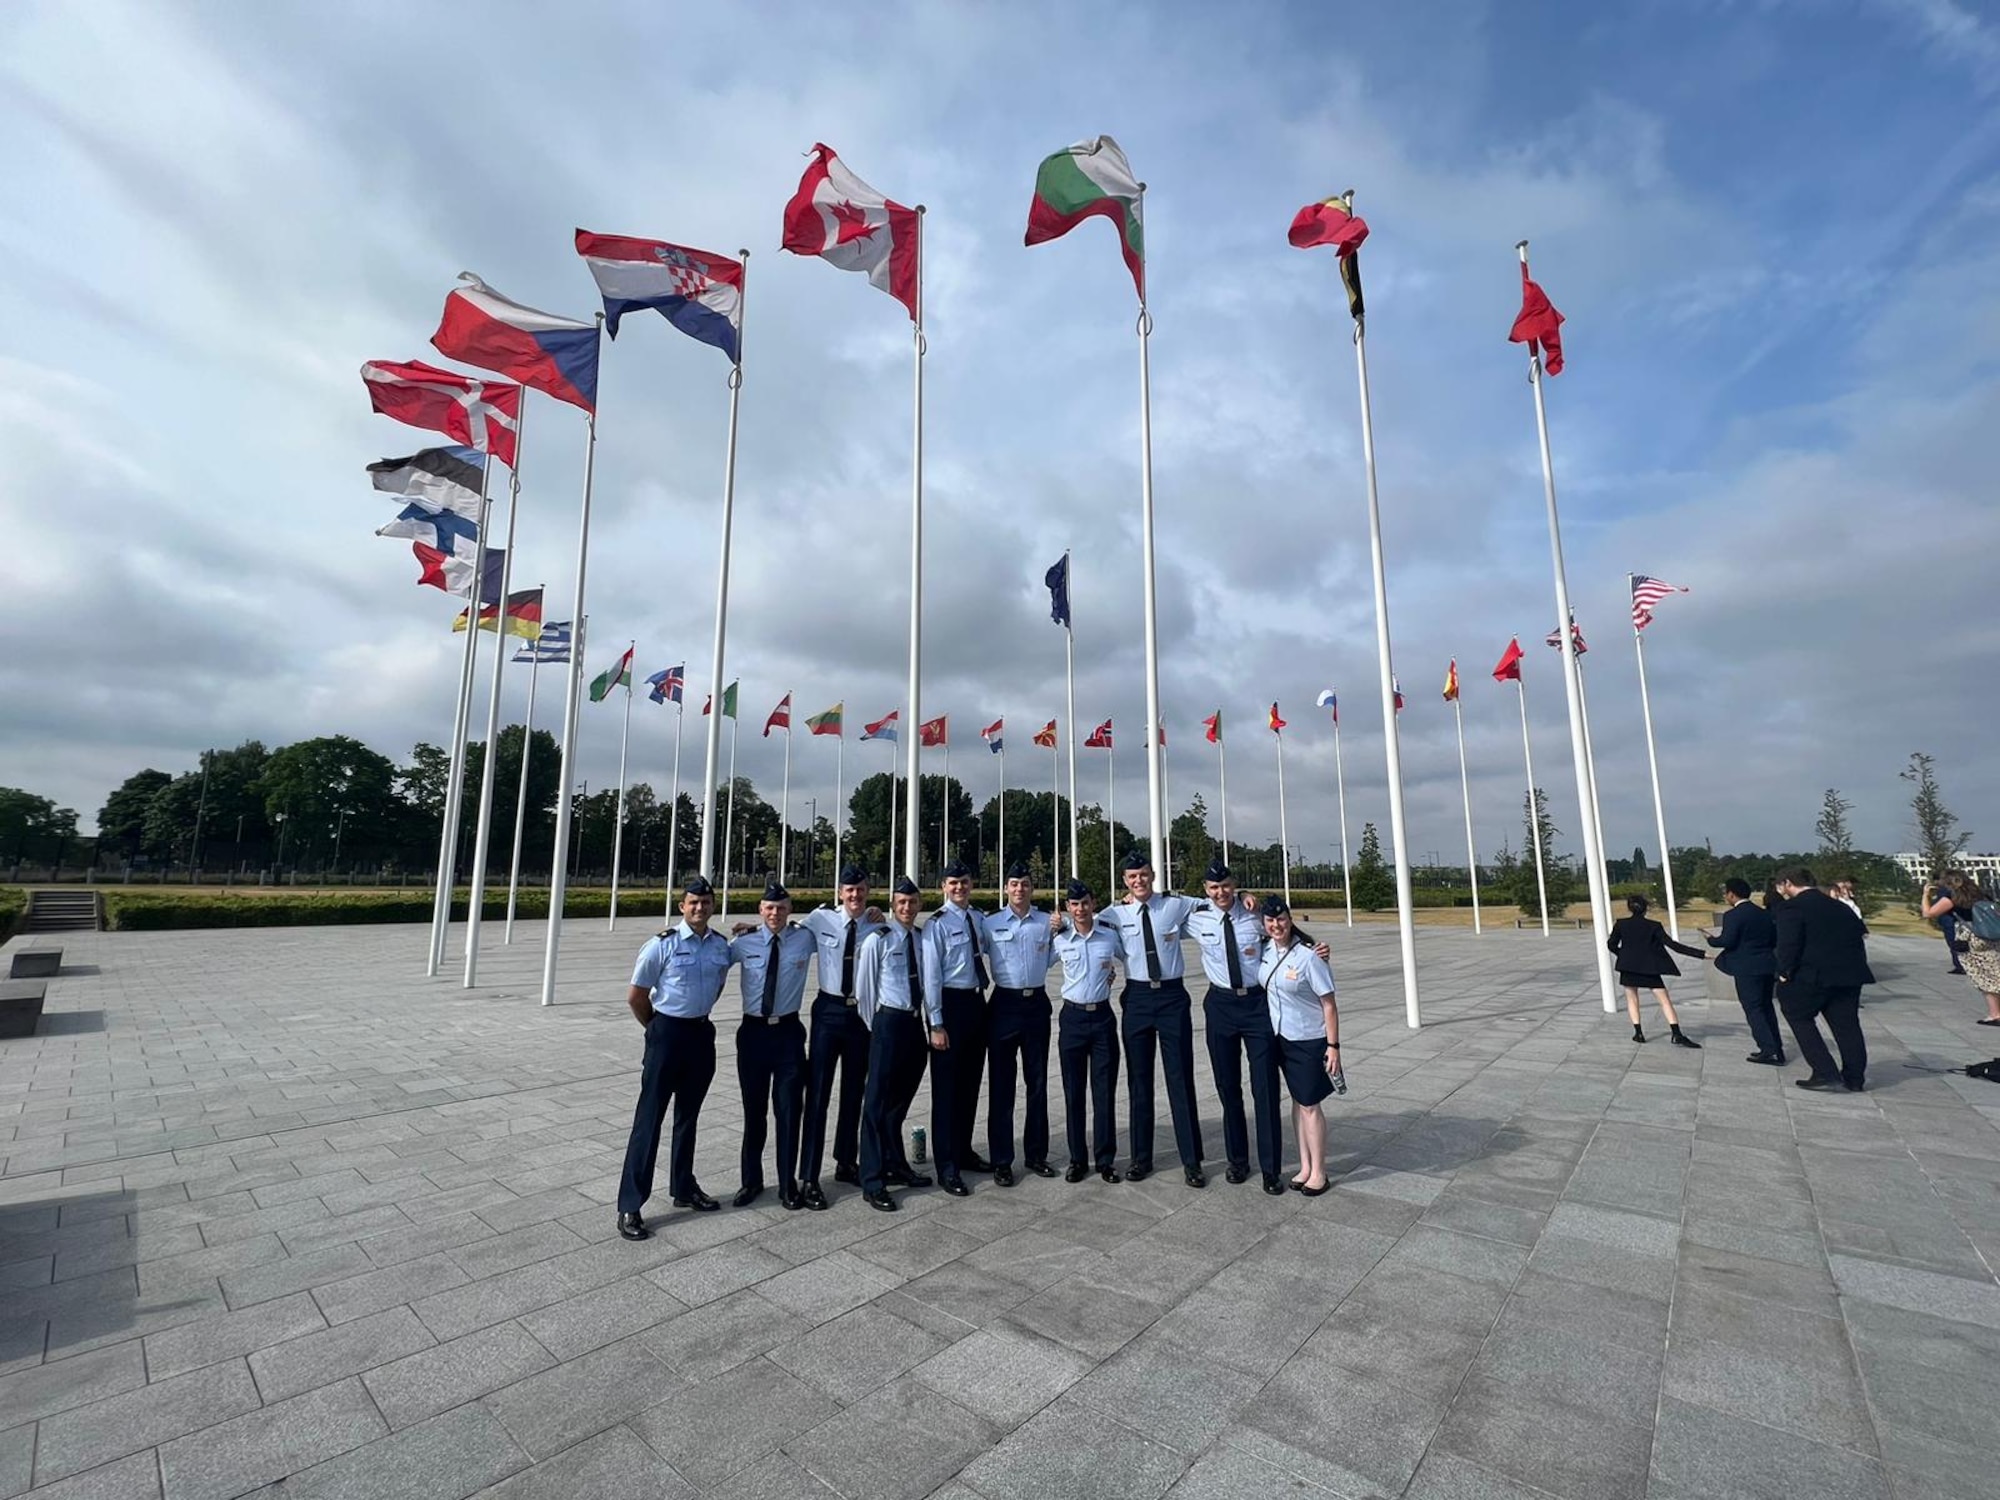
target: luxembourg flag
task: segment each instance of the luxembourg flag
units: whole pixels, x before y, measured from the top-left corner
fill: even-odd
[[[595,321],[582,322],[542,312],[508,300],[470,272],[460,274],[463,285],[447,295],[440,324],[431,344],[448,357],[503,375],[594,413],[597,384],[599,343]]]
[[[657,310],[676,328],[695,339],[719,348],[734,362],[738,361],[744,265],[735,259],[665,242],[576,230],[575,247],[589,267],[604,301],[607,331],[615,340],[622,315],[635,310]]]

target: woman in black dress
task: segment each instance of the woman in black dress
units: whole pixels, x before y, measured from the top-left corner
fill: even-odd
[[[1649,902],[1640,895],[1627,898],[1628,915],[1615,923],[1606,945],[1616,957],[1616,970],[1624,988],[1635,1044],[1647,1041],[1641,1024],[1640,991],[1651,989],[1669,1025],[1672,1044],[1697,1049],[1701,1045],[1684,1035],[1664,982],[1665,975],[1680,975],[1668,949],[1696,958],[1706,958],[1704,950],[1672,940],[1660,923],[1646,916]]]

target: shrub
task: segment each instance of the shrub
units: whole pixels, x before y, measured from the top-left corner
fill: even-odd
[[[0,942],[12,935],[26,907],[26,893],[17,887],[0,888]]]
[[[432,896],[423,892],[273,892],[269,894],[194,892],[149,889],[104,891],[107,925],[113,930],[132,931],[428,922],[432,914]],[[620,911],[637,922],[658,921],[663,907],[663,890],[621,890]],[[609,913],[609,890],[585,887],[566,891],[566,917],[604,917]],[[538,887],[518,892],[516,915],[531,921],[547,917],[549,891]],[[507,900],[505,887],[486,891],[482,906],[484,921],[505,920]],[[755,892],[736,890],[729,921],[755,916]],[[469,894],[461,888],[452,902],[452,920],[465,921]],[[795,909],[803,911],[819,901],[825,893],[794,892]],[[0,891],[0,931],[7,922],[5,901],[11,893],[21,905],[19,894]]]

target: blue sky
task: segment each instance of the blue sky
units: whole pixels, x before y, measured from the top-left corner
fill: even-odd
[[[575,225],[752,253],[730,665],[744,683],[743,770],[776,793],[778,749],[753,732],[788,688],[804,714],[843,698],[855,723],[900,699],[908,479],[908,336],[899,308],[857,278],[776,251],[780,210],[817,139],[883,192],[928,205],[926,713],[949,712],[959,738],[1004,713],[1015,745],[1058,709],[1061,645],[1038,580],[1065,545],[1076,551],[1080,721],[1119,721],[1119,805],[1141,806],[1137,423],[1131,288],[1103,225],[1029,252],[1019,242],[1036,160],[1106,130],[1147,180],[1165,703],[1174,804],[1215,782],[1199,719],[1224,707],[1234,835],[1275,837],[1275,779],[1263,707],[1285,705],[1292,836],[1318,858],[1332,849],[1331,743],[1310,699],[1327,684],[1342,692],[1352,821],[1386,819],[1352,358],[1329,257],[1290,251],[1283,230],[1299,203],[1351,185],[1374,232],[1362,254],[1413,849],[1449,851],[1460,838],[1455,748],[1436,684],[1460,658],[1481,850],[1520,840],[1518,721],[1484,673],[1508,638],[1553,624],[1547,535],[1522,356],[1504,337],[1519,297],[1513,241],[1531,237],[1537,275],[1566,314],[1569,371],[1549,388],[1572,593],[1585,628],[1608,846],[1655,846],[1624,597],[1628,570],[1687,584],[1646,638],[1672,837],[1730,847],[1807,846],[1821,788],[1840,786],[1870,847],[1907,846],[1899,766],[1925,748],[1982,847],[1999,838],[1990,677],[1996,636],[1992,435],[2000,421],[2000,22],[1951,0],[1614,5],[879,6],[861,16],[822,7],[11,5],[0,13],[0,135],[14,189],[0,203],[0,636],[0,776],[91,813],[140,765],[186,769],[205,745],[350,731],[394,757],[446,735],[455,665],[444,597],[414,588],[361,467],[427,440],[369,412],[354,370],[364,359],[424,357],[443,294],[464,268],[530,305],[587,315],[593,288],[567,242]],[[719,355],[639,319],[606,355],[589,608],[599,646],[637,636],[645,671],[686,659],[694,702],[705,691],[725,400]],[[516,582],[548,581],[552,613],[567,613],[582,422],[538,397],[531,409]],[[1559,677],[1539,647],[1529,685],[1541,779],[1574,830]],[[664,787],[672,726],[635,713],[634,774]],[[599,785],[615,773],[616,726],[586,711],[583,770]],[[794,792],[830,793],[831,747],[799,741]],[[965,748],[952,761],[983,797],[994,771]]]

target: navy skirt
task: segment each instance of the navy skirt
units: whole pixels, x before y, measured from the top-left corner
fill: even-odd
[[[1323,1037],[1312,1039],[1280,1039],[1282,1069],[1288,1091],[1294,1102],[1301,1105],[1316,1105],[1335,1092],[1325,1068],[1327,1038]]]
[[[1621,987],[1628,987],[1641,990],[1658,990],[1667,988],[1665,976],[1658,974],[1618,971],[1617,978]]]

